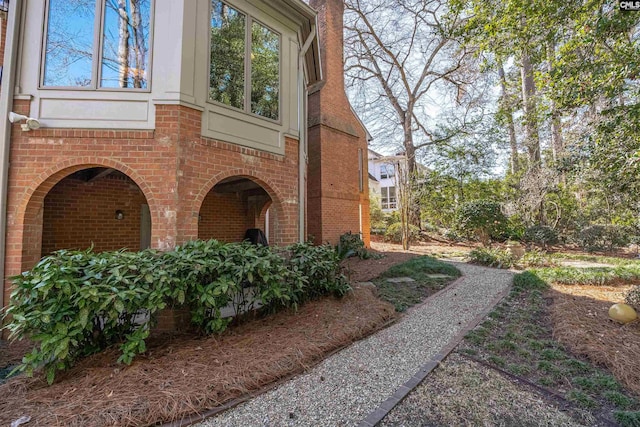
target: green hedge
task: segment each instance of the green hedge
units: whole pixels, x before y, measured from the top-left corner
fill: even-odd
[[[251,309],[258,299],[267,312],[297,306],[306,301],[326,295],[343,296],[350,288],[339,267],[339,257],[331,246],[314,246],[307,244],[296,244],[282,250],[247,243],[226,244],[212,240],[189,242],[169,252],[145,251],[135,253],[122,251],[97,253],[90,251],[59,251],[42,259],[34,268],[12,279],[14,286],[9,307],[5,314],[10,320],[5,328],[9,330],[11,339],[31,339],[36,345],[26,356],[18,369],[32,375],[36,369],[44,368],[49,383],[53,382],[56,371],[70,368],[78,359],[118,344],[121,352],[119,361],[129,364],[136,355],[145,351],[145,340],[154,324],[158,311],[166,307],[181,306],[190,309],[194,325],[204,333],[223,332],[231,319],[222,318],[220,310],[231,303],[238,309]]]

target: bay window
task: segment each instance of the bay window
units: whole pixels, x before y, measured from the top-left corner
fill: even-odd
[[[280,35],[250,16],[219,0],[212,0],[209,78],[209,100],[269,119],[279,120],[280,90]]]
[[[47,88],[63,87],[92,89],[107,88],[147,89],[149,84],[148,73],[151,19],[151,0],[49,0],[47,4],[41,86]]]

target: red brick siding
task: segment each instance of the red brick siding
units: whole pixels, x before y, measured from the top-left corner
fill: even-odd
[[[141,206],[147,202],[140,188],[130,180],[122,176],[113,175],[90,182],[71,177],[64,178],[50,190],[44,200],[42,243],[42,254],[45,255],[60,249],[85,249],[93,245],[95,252],[123,249],[140,250]],[[116,220],[115,210],[123,210],[124,220]]]
[[[242,240],[247,229],[253,227],[253,223],[248,216],[247,205],[237,194],[233,193],[220,194],[212,191],[205,198],[200,211],[199,233],[198,237],[201,239],[215,239],[226,242],[236,242]]]
[[[0,11],[0,66],[4,65],[4,55],[6,43],[7,27],[7,20],[8,16],[7,12]]]
[[[298,140],[285,138],[285,156],[267,153],[201,137],[201,112],[186,107],[171,105],[157,105],[156,110],[156,130],[151,131],[66,129],[44,128],[29,132],[22,132],[18,125],[13,125],[10,158],[5,275],[9,277],[33,266],[40,258],[42,251],[44,199],[58,182],[76,171],[92,167],[109,167],[124,173],[138,185],[149,206],[152,222],[151,247],[166,250],[188,240],[198,238],[198,215],[206,197],[217,183],[230,176],[249,177],[263,187],[272,201],[270,212],[270,243],[284,245],[298,241]],[[15,100],[14,111],[29,115],[29,101]],[[5,295],[8,302],[9,284],[5,279]]]
[[[362,219],[363,240],[369,245],[368,175],[366,165],[367,142],[365,130],[352,112],[344,89],[343,52],[343,14],[344,6],[341,0],[311,0],[310,5],[319,11],[319,33],[323,71],[325,83],[309,96],[309,147],[307,232],[314,236],[316,243],[329,242],[335,244],[341,234],[350,231],[358,233]],[[363,166],[361,170],[364,190],[359,192],[358,157],[359,148],[363,153]],[[362,206],[362,217],[360,217],[360,206]]]

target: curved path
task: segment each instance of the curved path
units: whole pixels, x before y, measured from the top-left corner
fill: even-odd
[[[263,394],[198,425],[202,427],[227,426],[373,426],[405,395],[414,387],[457,345],[468,329],[475,326],[509,290],[513,276],[513,272],[486,268],[460,263],[454,263],[465,275],[420,305],[409,310],[399,322],[331,356],[309,371]]]

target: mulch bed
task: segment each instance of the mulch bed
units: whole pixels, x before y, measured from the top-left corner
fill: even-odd
[[[327,353],[364,337],[381,328],[396,316],[392,306],[378,299],[370,288],[357,288],[343,299],[326,298],[306,304],[296,312],[284,312],[238,325],[219,336],[204,337],[186,336],[162,337],[148,342],[148,352],[135,360],[130,367],[117,364],[118,351],[111,350],[89,357],[64,374],[60,374],[52,386],[47,386],[43,378],[14,378],[0,386],[0,425],[9,425],[11,421],[26,415],[32,417],[29,426],[136,426],[176,420],[220,405],[294,373],[303,371],[321,360]]]
[[[606,286],[596,286],[562,285],[554,284],[550,296],[554,299],[550,309],[554,337],[566,346],[574,353],[586,356],[594,363],[608,368],[615,377],[631,391],[640,397],[640,321],[636,320],[623,326],[609,318],[608,311],[612,304],[622,302],[624,293],[631,286],[619,284]]]

